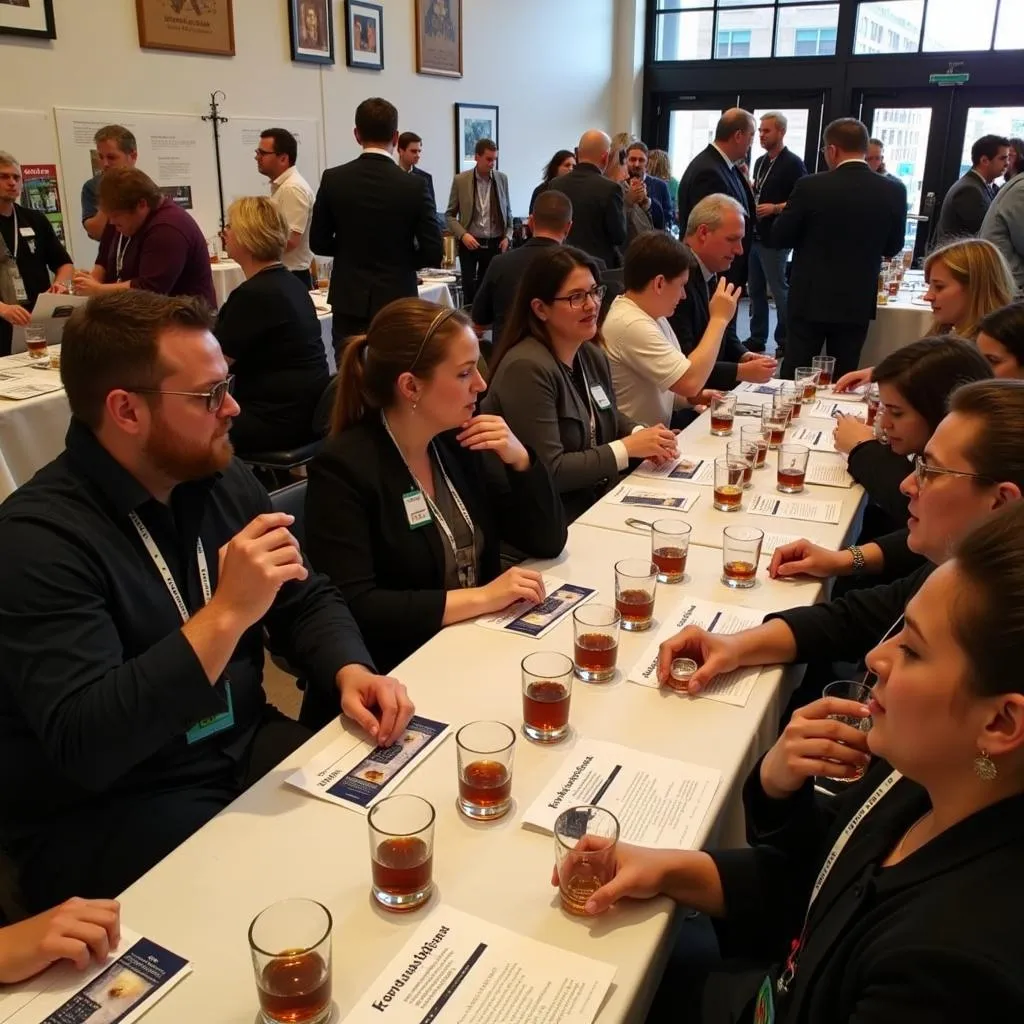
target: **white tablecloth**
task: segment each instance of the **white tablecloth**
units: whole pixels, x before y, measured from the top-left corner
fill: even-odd
[[[245,280],[245,275],[240,265],[233,260],[223,259],[215,263],[210,264],[218,307],[222,305],[229,294]]]
[[[903,291],[894,299],[890,299],[887,304],[878,306],[875,320],[871,323],[861,355],[860,367],[868,367],[876,365],[887,355],[906,345],[925,337],[934,317],[930,304],[923,301],[925,287],[922,272],[913,271],[906,274],[906,280],[915,282],[917,288],[913,292]]]

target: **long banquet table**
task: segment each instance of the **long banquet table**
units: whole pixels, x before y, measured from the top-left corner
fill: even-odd
[[[800,669],[765,668],[744,707],[633,685],[620,672],[610,684],[573,686],[570,740],[547,749],[519,737],[513,780],[514,809],[503,821],[484,825],[467,823],[456,811],[455,741],[448,740],[399,787],[430,799],[437,809],[434,869],[437,891],[429,906],[442,901],[533,938],[617,965],[616,981],[598,1017],[600,1023],[643,1020],[670,943],[673,908],[667,899],[625,903],[597,920],[572,919],[561,911],[548,879],[552,863],[552,841],[520,827],[520,816],[581,737],[605,740],[720,769],[723,779],[700,836],[702,844],[742,842],[738,793],[745,774],[775,737],[780,708]],[[334,917],[334,997],[341,1019],[423,920],[425,911],[398,917],[377,909],[370,897],[367,822],[361,815],[309,797],[285,785],[284,780],[348,726],[335,721],[122,894],[125,924],[193,961],[195,972],[146,1015],[155,1024],[197,1020],[252,1024],[257,1006],[245,931],[257,911],[284,897],[305,896],[325,902]],[[496,633],[469,622],[446,628],[393,671],[409,688],[421,714],[457,725],[476,719],[500,719],[518,727],[521,722],[520,660],[533,649],[572,651],[572,623],[564,621],[542,641]],[[695,598],[767,611],[814,603],[823,596],[820,581],[769,581],[763,559],[755,588],[736,592],[721,585],[721,550],[709,543],[692,544],[684,583],[658,587],[655,631],[682,599]],[[561,557],[535,565],[572,582],[599,588],[598,601],[611,601],[615,560],[649,554],[648,537],[576,522]],[[654,632],[621,635],[619,669],[628,669],[652,641]],[[830,537],[838,544],[853,525],[862,491],[854,486]],[[683,447],[708,435],[706,413],[682,433]],[[779,523],[778,528],[801,534],[803,523]]]

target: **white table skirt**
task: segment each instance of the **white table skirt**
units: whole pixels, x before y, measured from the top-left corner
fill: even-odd
[[[218,307],[222,305],[229,294],[245,280],[245,275],[240,265],[233,260],[223,259],[210,265]]]

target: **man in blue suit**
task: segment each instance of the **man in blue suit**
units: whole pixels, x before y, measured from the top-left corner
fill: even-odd
[[[630,144],[627,150],[627,168],[630,179],[639,179],[645,186],[650,203],[650,208],[646,210],[656,229],[663,230],[668,227],[671,202],[667,183],[646,173],[649,155],[648,147],[642,141],[636,140]]]

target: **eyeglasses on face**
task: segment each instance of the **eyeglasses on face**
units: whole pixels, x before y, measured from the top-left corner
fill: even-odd
[[[588,299],[592,299],[597,305],[600,305],[607,291],[607,286],[603,285],[597,285],[588,291],[580,290],[576,291],[564,296],[555,296],[553,301],[558,302],[567,302],[572,310],[578,310],[583,309]]]
[[[193,392],[157,389],[146,389],[138,388],[132,389],[135,393],[144,394],[172,395],[205,399],[207,411],[214,414],[220,410],[227,395],[233,393],[235,376],[230,374],[227,378],[214,384],[208,392]]]
[[[918,485],[923,486],[928,480],[938,476],[955,476],[980,480],[990,483],[994,483],[993,478],[980,474],[953,470],[928,463],[923,455],[918,455],[914,457],[913,474]]]
[[[258,148],[254,151],[257,158],[261,157],[265,157],[274,156],[278,154],[273,150],[266,150]]]

